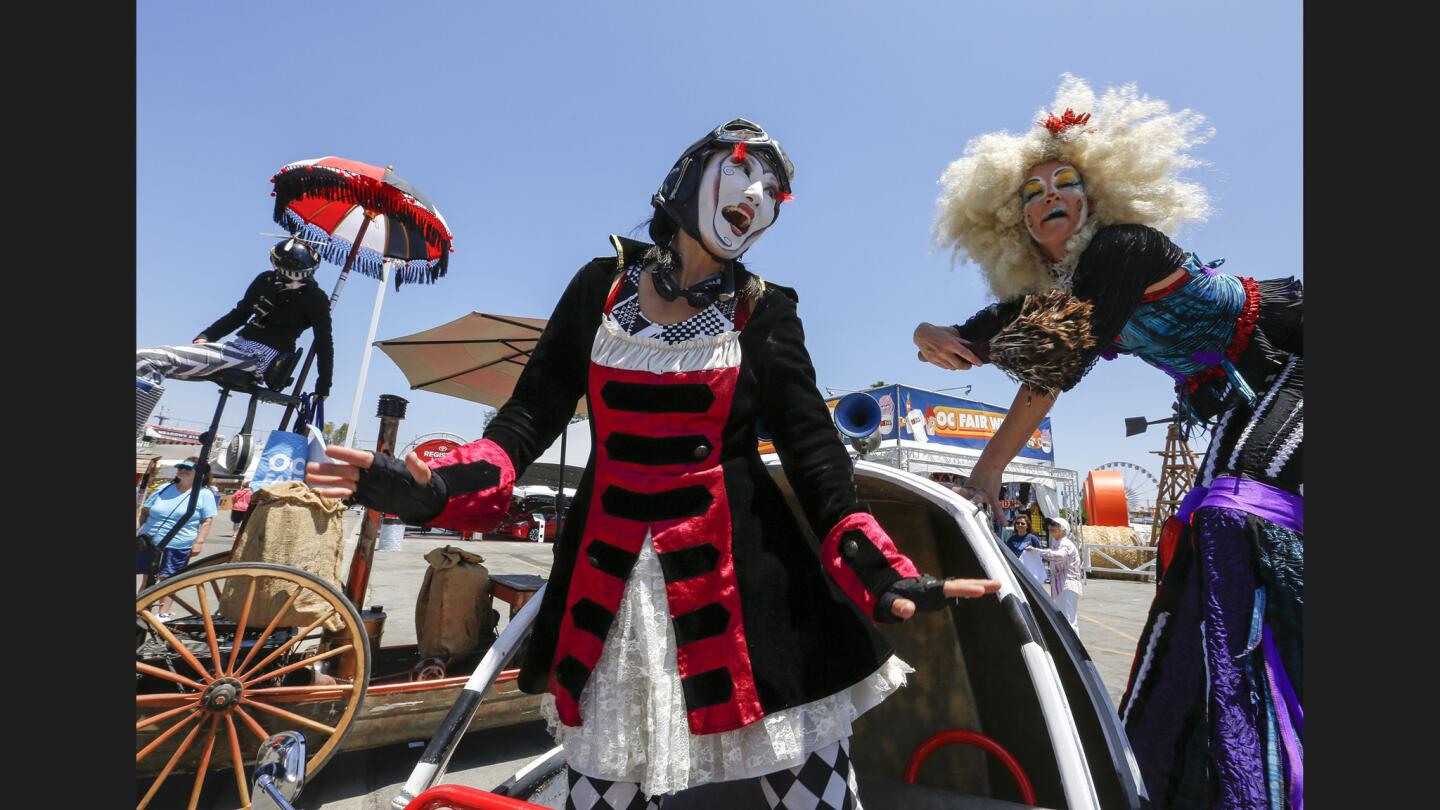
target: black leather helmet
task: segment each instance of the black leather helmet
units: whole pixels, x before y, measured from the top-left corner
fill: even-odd
[[[303,281],[312,277],[320,262],[320,256],[316,250],[298,238],[292,237],[277,243],[270,251],[270,258],[275,271],[291,281]]]
[[[652,206],[663,211],[692,237],[699,241],[697,222],[697,192],[701,170],[710,151],[715,148],[725,148],[745,142],[747,151],[763,160],[777,176],[782,194],[789,194],[795,168],[777,141],[767,134],[758,124],[742,118],[736,118],[716,128],[690,146],[677,160],[652,198]],[[780,214],[777,206],[776,217]]]

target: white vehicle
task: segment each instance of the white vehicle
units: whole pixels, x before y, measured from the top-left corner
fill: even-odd
[[[898,654],[921,669],[904,688],[857,720],[851,746],[865,806],[871,810],[914,810],[918,808],[1064,808],[1086,810],[1139,808],[1142,786],[1137,765],[1111,700],[1079,638],[991,531],[974,506],[944,486],[892,467],[861,461],[855,467],[856,488],[902,551],[935,575],[992,578],[1002,583],[994,597],[964,600],[925,622],[880,627]],[[564,807],[566,783],[562,748],[547,751],[490,792],[440,783],[460,733],[493,679],[525,636],[541,601],[539,592],[510,622],[479,666],[391,806],[392,810],[441,806],[471,810]],[[754,805],[753,779],[700,786],[666,799],[666,807],[676,810]],[[963,759],[953,754],[910,779],[930,752],[954,741],[980,746],[992,753]],[[791,492],[777,459],[767,465],[788,498]],[[497,803],[497,795],[529,803]]]

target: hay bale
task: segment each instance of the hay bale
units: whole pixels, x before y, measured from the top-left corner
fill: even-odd
[[[1082,541],[1089,544],[1143,547],[1147,549],[1154,548],[1148,545],[1148,536],[1142,540],[1132,527],[1124,526],[1096,526],[1087,525],[1079,527]],[[1152,559],[1154,555],[1153,551],[1141,551],[1137,548],[1136,552],[1119,549],[1106,549],[1105,553],[1115,560],[1128,567],[1134,568]],[[1111,568],[1115,567],[1114,563],[1100,556],[1099,550],[1089,550],[1089,566]],[[1090,576],[1101,578],[1112,578],[1132,580],[1135,575],[1106,571],[1092,570]]]

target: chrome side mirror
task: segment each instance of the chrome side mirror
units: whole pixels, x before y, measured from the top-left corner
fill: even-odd
[[[298,796],[304,786],[306,766],[306,750],[304,738],[297,732],[282,732],[271,737],[262,744],[257,753],[251,792],[253,810],[293,810],[290,802]]]

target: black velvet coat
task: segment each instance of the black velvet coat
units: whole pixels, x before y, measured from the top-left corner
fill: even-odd
[[[852,463],[839,439],[816,385],[793,290],[766,282],[761,293],[749,300],[750,316],[739,337],[742,359],[729,414],[724,425],[720,459],[732,526],[731,546],[741,605],[741,617],[759,702],[765,714],[814,701],[847,688],[874,673],[893,652],[864,613],[847,598],[821,566],[818,543],[845,515],[869,510],[856,498]],[[617,256],[596,258],[579,270],[560,299],[509,401],[489,424],[484,436],[504,449],[519,475],[564,429],[586,389],[592,346],[612,283],[627,262],[636,261],[648,245],[612,236]],[[552,663],[596,483],[595,427],[592,419],[592,452],[555,549],[549,584],[523,658],[519,687],[532,694],[552,689]],[[758,455],[754,424],[763,417],[813,533],[804,532]],[[873,594],[899,577],[883,559],[871,554],[871,572],[858,571]],[[736,290],[745,290],[754,276],[737,264]],[[868,562],[850,559],[852,568]]]

